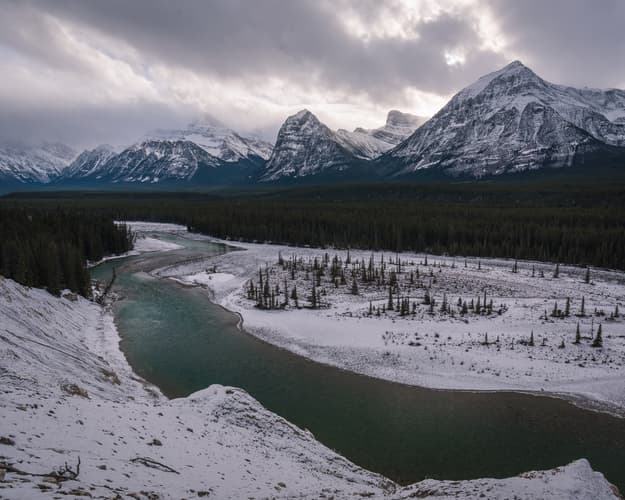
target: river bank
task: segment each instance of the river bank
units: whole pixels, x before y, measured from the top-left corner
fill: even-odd
[[[172,498],[214,496],[220,498],[262,497],[353,497],[398,498],[452,495],[457,498],[478,498],[486,492],[493,498],[516,494],[526,498],[616,498],[616,491],[584,459],[550,471],[529,473],[515,478],[466,481],[426,481],[403,488],[382,477],[359,468],[314,440],[313,436],[263,408],[245,392],[235,388],[214,385],[185,398],[166,400],[157,389],[134,374],[119,349],[119,338],[109,311],[81,298],[53,297],[43,290],[29,289],[0,277],[1,347],[3,389],[0,401],[3,416],[0,449],[2,454],[0,490],[4,498],[46,498],[60,495],[109,497],[138,495],[153,498]]]
[[[297,281],[301,299],[300,308],[288,307],[284,310],[260,310],[247,296],[245,286],[258,275],[259,269],[271,269],[273,283],[282,283],[288,272],[277,268],[279,255],[311,260],[339,254],[345,259],[346,252],[262,244],[235,243],[240,250],[206,260],[158,270],[158,275],[205,287],[214,302],[242,316],[246,330],[264,340],[315,361],[386,380],[430,388],[487,391],[516,391],[548,394],[568,399],[584,406],[621,416],[625,415],[625,321],[622,315],[611,319],[612,312],[625,303],[625,274],[617,271],[592,270],[590,283],[584,283],[585,269],[558,266],[558,277],[553,279],[554,263],[519,262],[517,272],[511,272],[515,262],[498,259],[470,259],[430,256],[428,265],[424,265],[425,255],[401,254],[407,273],[418,268],[427,276],[435,271],[439,283],[429,286],[429,293],[440,302],[445,295],[454,302],[460,297],[474,300],[487,292],[488,298],[505,310],[501,315],[451,317],[421,306],[424,290],[414,290],[411,298],[419,303],[417,313],[401,317],[396,314],[370,315],[369,308],[387,304],[385,290],[362,290],[358,296],[331,286],[323,287],[331,306],[315,310],[305,306],[311,282]],[[356,262],[383,259],[382,253],[351,251],[351,259]],[[563,310],[568,299],[571,312],[565,317],[550,317],[555,304]],[[601,322],[604,345],[599,349],[590,347]],[[573,343],[578,322],[580,326],[580,344]],[[578,316],[583,296],[586,315]],[[173,226],[168,230],[185,232],[185,228]],[[528,346],[530,336],[534,337],[534,346]],[[186,234],[192,238],[206,237]]]

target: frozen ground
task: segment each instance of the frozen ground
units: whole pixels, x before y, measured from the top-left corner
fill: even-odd
[[[619,498],[611,485],[583,459],[550,471],[532,472],[508,479],[480,479],[472,481],[425,481],[403,488],[380,476],[357,467],[316,441],[313,436],[265,409],[243,390],[213,385],[186,398],[166,400],[157,389],[134,375],[118,347],[119,338],[109,311],[72,294],[59,298],[0,277],[0,494],[0,498],[58,498],[83,496],[101,498],[360,498],[512,498],[600,499]],[[225,289],[242,279],[226,274],[198,277]],[[77,479],[62,480],[74,473],[79,472]]]
[[[167,269],[161,275],[206,287],[215,301],[242,316],[246,330],[267,341],[314,360],[375,377],[426,387],[450,389],[540,391],[561,395],[622,416],[625,412],[625,316],[625,273],[591,269],[589,283],[585,283],[586,269],[559,265],[559,276],[554,278],[555,264],[519,261],[515,273],[513,261],[497,259],[472,259],[426,256],[411,254],[386,254],[356,251],[350,252],[351,264],[346,264],[347,252],[259,244],[235,243],[242,249],[204,261]],[[257,308],[257,298],[249,298],[250,279],[259,290],[259,269],[268,280],[279,307],[271,310]],[[363,281],[360,269],[369,267],[372,258],[374,271],[379,271],[384,261],[386,283]],[[337,286],[331,276],[330,267],[336,255],[346,282]],[[388,306],[388,283],[392,271],[398,276],[393,295],[394,310],[381,312]],[[289,295],[295,285],[299,300],[299,309],[291,298],[287,307],[283,308],[285,279]],[[313,259],[321,266],[327,251],[329,263],[318,282]],[[319,294],[320,308],[310,309],[313,281]],[[591,347],[601,323],[603,347]],[[397,309],[397,298],[407,302],[408,313],[402,316]],[[434,307],[424,304],[425,291],[436,303]],[[359,294],[352,294],[354,266]],[[580,328],[580,343],[575,343],[577,324]],[[458,301],[468,306],[464,315]],[[295,275],[288,267],[297,262]],[[476,309],[478,298],[482,307],[479,314]],[[533,332],[534,346],[528,345]],[[581,315],[582,297],[585,315]],[[285,263],[278,264],[279,254]],[[484,309],[484,292],[488,307]],[[561,314],[552,315],[557,307]]]

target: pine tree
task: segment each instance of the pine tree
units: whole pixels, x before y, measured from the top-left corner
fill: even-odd
[[[389,285],[388,289],[389,293],[388,297],[387,310],[392,311],[394,306],[393,305],[393,293],[392,286]]]
[[[357,285],[357,280],[354,278],[352,283],[351,292],[352,295],[357,295],[359,294],[358,283]]]
[[[600,323],[595,337],[591,345],[591,347],[595,348],[599,348],[602,347],[602,324]]]
[[[571,298],[567,297],[565,307],[565,311],[564,313],[565,317],[569,317],[570,315],[570,299]]]
[[[553,274],[553,278],[559,278],[559,263],[557,263]]]
[[[575,339],[574,344],[579,344],[581,343],[581,339],[580,326],[579,322],[577,323]]]
[[[591,283],[590,282],[590,269],[588,266],[586,269],[584,281],[587,284]]]
[[[527,345],[531,347],[534,347],[534,336],[533,331],[532,329],[529,341]]]

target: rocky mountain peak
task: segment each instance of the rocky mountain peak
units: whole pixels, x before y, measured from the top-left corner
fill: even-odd
[[[400,111],[396,110],[390,110],[387,115],[386,124],[387,126],[400,127],[412,127],[416,128],[426,120],[419,116],[414,115],[409,113],[404,113]]]
[[[400,165],[396,175],[403,175],[421,170],[436,168],[448,174],[478,177],[549,167],[562,167],[574,165],[586,154],[593,154],[604,146],[625,146],[625,126],[618,121],[625,111],[625,101],[614,92],[597,90],[591,92],[553,84],[544,80],[519,61],[514,61],[505,67],[482,77],[461,91],[431,119],[423,125],[409,138],[388,154],[388,158],[394,158]]]

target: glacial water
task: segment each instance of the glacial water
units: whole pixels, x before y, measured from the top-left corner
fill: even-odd
[[[226,252],[224,246],[162,234],[158,236],[185,246],[182,250],[148,254],[107,262],[91,270],[95,278],[108,279],[114,266],[117,276],[113,290],[122,297],[114,305],[115,320],[122,337],[122,348],[134,370],[170,397],[185,396],[214,383],[242,387],[269,409],[297,425],[311,431],[317,439],[359,465],[405,484],[426,478],[463,479],[482,477],[506,477],[530,470],[550,468],[584,457],[613,483],[625,492],[625,420],[580,408],[564,400],[513,393],[480,393],[432,390],[386,382],[315,363],[263,342],[237,328],[239,317],[208,301],[206,290],[182,286],[172,281],[151,276],[149,271],[177,262]]]

